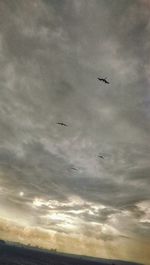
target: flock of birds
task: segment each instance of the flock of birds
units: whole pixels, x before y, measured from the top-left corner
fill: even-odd
[[[102,82],[106,84],[110,84],[107,80],[107,78],[102,78],[98,77],[97,79],[101,82]],[[63,122],[57,122],[57,124],[61,126],[68,127],[68,124],[67,124]],[[100,154],[97,156],[102,159],[104,159],[104,156]],[[73,167],[70,169],[77,171],[78,169],[74,167]]]

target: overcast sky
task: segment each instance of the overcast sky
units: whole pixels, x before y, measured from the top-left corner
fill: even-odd
[[[48,248],[56,248],[60,251],[64,251],[109,258],[116,258],[137,261],[147,264],[150,259],[150,249],[148,245],[150,237],[150,104],[150,0],[31,0],[0,0],[0,7],[0,237],[6,239]],[[106,84],[97,80],[97,77],[106,77],[110,84]],[[69,127],[60,126],[56,122],[65,122]],[[104,159],[99,157],[99,153]]]

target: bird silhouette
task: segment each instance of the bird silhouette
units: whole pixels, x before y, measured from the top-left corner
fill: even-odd
[[[97,78],[98,80],[103,82],[107,84],[111,84],[105,79],[107,78]]]
[[[104,159],[104,156],[102,155],[98,155],[99,158]]]
[[[70,169],[77,171],[77,168],[73,167]]]
[[[68,125],[62,122],[59,122],[56,124],[67,127]]]

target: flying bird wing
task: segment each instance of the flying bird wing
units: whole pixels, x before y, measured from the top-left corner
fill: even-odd
[[[98,157],[104,159],[104,156],[102,155],[98,155]]]
[[[58,122],[57,124],[63,126],[68,126],[68,125],[62,122]]]
[[[97,78],[98,80],[103,82],[107,84],[109,84],[109,82],[105,79],[107,78]]]
[[[78,171],[77,170],[77,168],[72,167],[71,169],[74,170]]]

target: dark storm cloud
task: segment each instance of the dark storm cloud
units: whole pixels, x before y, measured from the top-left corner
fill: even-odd
[[[114,219],[120,222],[117,228],[121,234],[123,230],[144,235],[148,228],[147,223],[141,225],[140,220],[145,214],[145,210],[138,208],[137,203],[149,200],[149,161],[150,147],[149,142],[150,122],[149,59],[147,55],[150,51],[148,36],[150,32],[149,10],[139,1],[83,1],[40,1],[1,1],[0,6],[1,11],[0,22],[0,52],[1,60],[0,83],[1,94],[0,99],[0,163],[1,205],[3,215],[5,215],[4,208],[9,209],[13,207],[18,214],[24,212],[27,219],[32,212],[33,218],[30,222],[41,227],[67,233],[71,231],[64,227],[61,219],[57,220],[45,219],[48,214],[59,213],[65,213],[66,218],[74,218],[81,222],[82,231],[86,221],[90,226],[85,228],[85,235],[93,234],[92,222],[107,225],[115,226]],[[108,241],[116,236],[116,232],[110,231],[106,233],[101,229],[98,237]],[[105,86],[96,79],[100,76],[108,76],[111,85]],[[78,204],[69,204],[73,195],[84,201]],[[34,198],[41,198],[45,201],[39,206],[33,207]],[[68,124],[67,128],[60,127],[56,123],[62,121]],[[51,210],[49,200],[59,202]],[[93,205],[102,205],[107,208],[94,210]],[[104,154],[104,161],[97,157],[98,153]],[[126,230],[126,218],[130,219],[127,224],[130,228]],[[77,167],[78,171],[71,171],[72,166]],[[124,215],[129,212],[128,218]],[[19,192],[24,192],[23,197]]]

